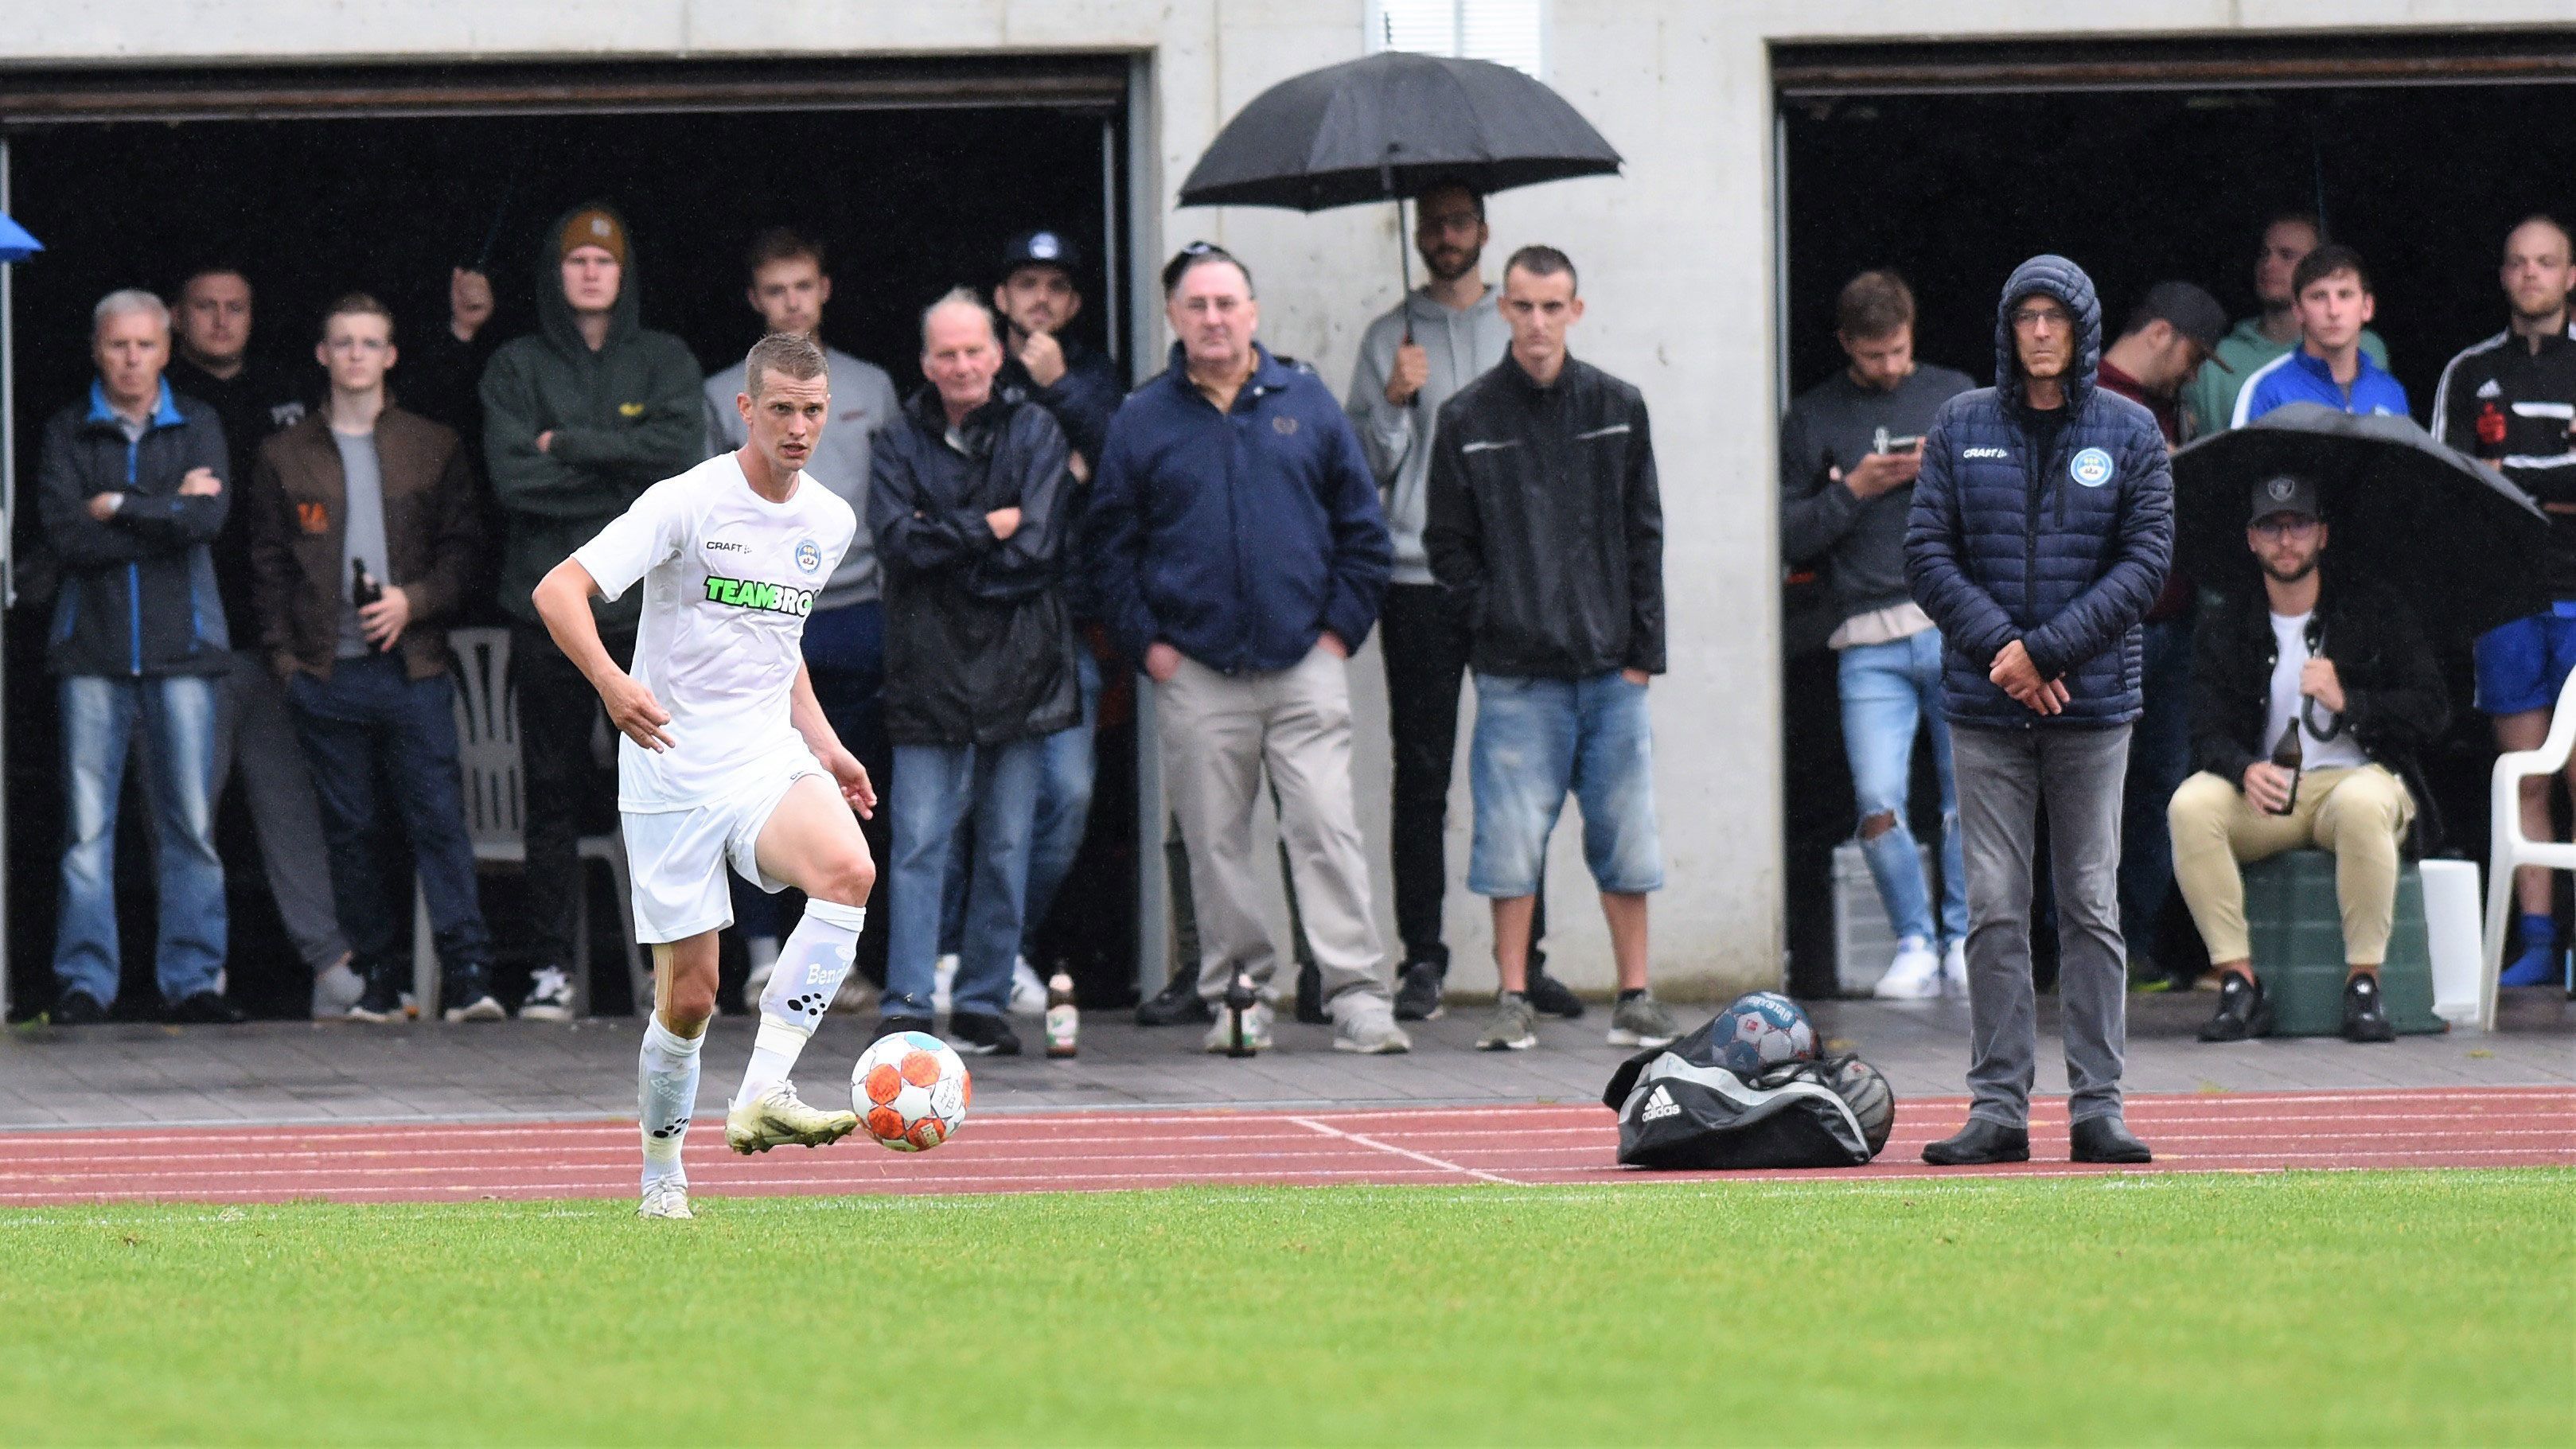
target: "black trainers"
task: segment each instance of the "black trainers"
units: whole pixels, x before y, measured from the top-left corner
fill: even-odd
[[[1579,1019],[1585,1014],[1586,1004],[1560,981],[1540,970],[1534,964],[1528,974],[1525,996],[1531,1007],[1539,1013],[1569,1020]]]
[[[2227,972],[2221,984],[2217,1011],[2198,1033],[2199,1040],[2205,1043],[2236,1042],[2269,1035],[2273,1024],[2273,1009],[2259,983],[2242,974]]]
[[[1019,1056],[1023,1046],[1004,1017],[966,1012],[952,1012],[946,1041],[960,1054],[970,1055]]]
[[[103,1023],[107,1018],[107,1007],[85,991],[73,989],[62,992],[49,1013],[49,1020],[56,1026],[82,1026]]]
[[[1445,1013],[1442,997],[1445,974],[1436,961],[1418,960],[1406,964],[1400,973],[1394,998],[1394,1014],[1399,1021],[1422,1021],[1438,1019]]]
[[[2381,988],[2375,972],[2361,972],[2350,976],[2344,989],[2342,1011],[2342,1035],[2349,1041],[2360,1043],[2392,1043],[2396,1034],[2384,1011]]]
[[[396,1022],[406,1019],[401,997],[401,982],[396,971],[384,969],[368,971],[361,998],[344,1013],[347,1019],[373,1024]]]
[[[869,1040],[875,1042],[889,1036],[910,1032],[933,1034],[933,1022],[930,1018],[889,1014],[880,1016]]]
[[[1195,965],[1185,965],[1173,973],[1162,990],[1138,1006],[1135,1017],[1140,1025],[1151,1027],[1159,1026],[1203,1024],[1214,1021],[1214,1012],[1198,991],[1198,974]]]
[[[246,1013],[216,991],[208,990],[192,994],[168,1006],[164,1019],[173,1024],[238,1024],[246,1020]]]

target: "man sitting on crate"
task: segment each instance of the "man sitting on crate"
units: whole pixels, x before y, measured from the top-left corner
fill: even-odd
[[[2392,1041],[2377,976],[2392,930],[2401,841],[2414,821],[2419,793],[2408,790],[2417,750],[2446,728],[2447,696],[2428,641],[2405,603],[2369,579],[2320,574],[2328,533],[2313,480],[2281,475],[2255,485],[2246,540],[2263,573],[2264,595],[2203,612],[2195,637],[2191,712],[2196,773],[2175,792],[2169,807],[2176,878],[2223,981],[2217,1013],[2199,1034],[2203,1042],[2239,1041],[2269,1033],[2274,1013],[2252,964],[2239,866],[2311,844],[2336,855],[2336,885],[2349,972],[2343,997],[2343,1034],[2352,1041]]]

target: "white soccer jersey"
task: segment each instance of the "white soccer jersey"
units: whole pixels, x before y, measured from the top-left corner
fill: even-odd
[[[730,452],[655,485],[574,555],[612,601],[641,579],[644,592],[632,672],[670,716],[670,748],[657,752],[621,738],[619,808],[637,814],[689,809],[725,795],[737,779],[773,768],[784,752],[808,750],[790,722],[790,693],[801,662],[801,632],[814,601],[855,536],[857,520],[848,504],[801,474],[787,503],[772,503],[755,493]],[[526,721],[525,728],[556,728],[553,721]]]

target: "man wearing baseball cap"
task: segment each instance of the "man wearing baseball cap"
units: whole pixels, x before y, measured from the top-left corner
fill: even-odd
[[[2189,679],[2196,588],[2190,577],[2175,569],[2142,621],[2141,716],[2134,727],[2125,783],[2119,891],[2121,921],[2132,987],[2158,991],[2179,983],[2155,959],[2159,920],[2169,900],[2174,873],[2162,809],[2190,769]],[[2101,387],[2147,407],[2171,449],[2182,441],[2182,397],[2204,366],[2228,370],[2216,350],[2227,331],[2225,310],[2211,293],[2191,282],[2167,281],[2155,284],[2131,310],[2122,334],[2106,350],[2097,375]]]
[[[594,203],[568,212],[543,234],[536,265],[539,330],[501,346],[480,380],[486,463],[502,517],[499,602],[512,619],[511,675],[521,721],[532,981],[521,1016],[562,1021],[571,1015],[574,931],[583,878],[577,852],[584,815],[605,812],[608,791],[589,749],[599,696],[538,620],[531,592],[548,571],[618,517],[650,486],[701,461],[705,437],[700,368],[681,339],[640,325],[634,242],[620,214]],[[641,592],[633,591],[621,602],[591,601],[603,641],[622,669],[632,660]]]
[[[2422,796],[2415,755],[2448,725],[2448,696],[2426,636],[2404,602],[2369,578],[2321,573],[2329,533],[2312,479],[2277,475],[2254,486],[2246,542],[2262,570],[2264,593],[2206,612],[2196,632],[2192,699],[2193,751],[2200,769],[2171,798],[2168,814],[2177,879],[2223,982],[2217,1012],[2199,1035],[2207,1042],[2239,1041],[2268,1034],[2274,1014],[2251,957],[2240,865],[2310,845],[2334,853],[2348,976],[2343,1002],[2343,1035],[2357,1043],[2393,1040],[2377,979],[2391,933],[2400,853]]]

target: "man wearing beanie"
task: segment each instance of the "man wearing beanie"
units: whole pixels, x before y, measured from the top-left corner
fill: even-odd
[[[538,261],[538,331],[505,344],[494,355],[480,383],[487,468],[501,514],[500,603],[512,618],[511,673],[520,718],[532,981],[520,1014],[542,1020],[566,1020],[572,1008],[574,922],[583,883],[577,852],[583,819],[606,816],[603,781],[589,751],[599,703],[588,681],[559,650],[537,617],[530,593],[546,572],[622,514],[650,485],[694,466],[703,453],[702,375],[693,355],[678,338],[640,326],[637,259],[629,229],[614,209],[595,204],[573,210],[546,233]],[[592,599],[601,638],[622,669],[631,664],[640,595],[632,592],[621,602]]]

